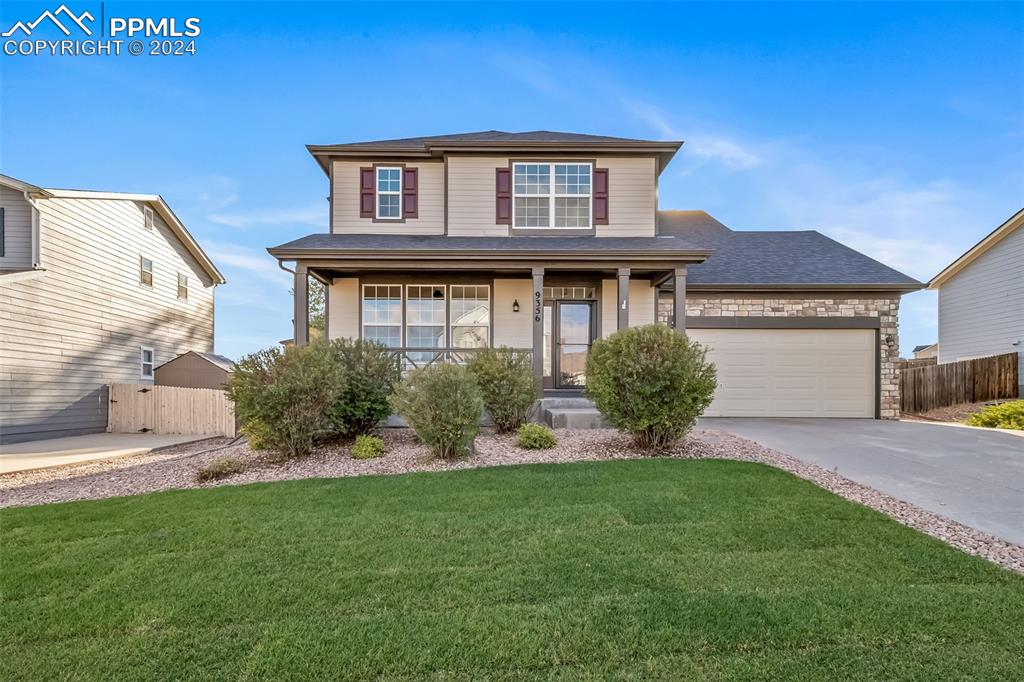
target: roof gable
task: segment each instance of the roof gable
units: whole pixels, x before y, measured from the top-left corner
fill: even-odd
[[[1024,207],[986,236],[935,276],[928,284],[928,289],[936,289],[946,282],[1016,230],[1024,226]]]

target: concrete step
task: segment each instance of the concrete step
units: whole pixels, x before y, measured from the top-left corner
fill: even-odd
[[[552,428],[587,429],[607,428],[609,426],[598,411],[592,407],[561,407],[550,409],[545,409],[543,413],[545,422]]]
[[[545,397],[540,400],[540,410],[551,409],[577,409],[594,408],[593,402],[586,398],[577,396],[571,397]]]

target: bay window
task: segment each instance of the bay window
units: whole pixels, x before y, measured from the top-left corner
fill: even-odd
[[[530,163],[513,163],[513,206],[514,228],[590,228],[592,224],[591,215],[592,193],[592,165],[588,163]]]
[[[484,348],[489,346],[490,326],[490,287],[485,285],[451,285],[451,344],[453,348]]]
[[[402,347],[402,285],[363,285],[362,313],[363,325],[362,330],[364,339],[375,341],[389,347]]]
[[[446,300],[444,285],[407,285],[406,290],[406,339],[405,346],[411,348],[436,348],[440,349],[445,347]],[[422,353],[410,353],[410,359],[418,365],[429,363],[436,353],[424,352]]]

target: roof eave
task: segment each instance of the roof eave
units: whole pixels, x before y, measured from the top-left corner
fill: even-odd
[[[1024,208],[1022,208],[994,230],[988,234],[929,281],[927,288],[933,290],[938,288],[1011,233],[1024,225]]]
[[[829,283],[815,282],[793,283],[698,283],[688,282],[687,291],[709,292],[714,291],[778,291],[782,292],[793,291],[881,291],[907,293],[923,289],[926,285],[920,282],[884,283]]]
[[[374,249],[301,248],[272,247],[266,250],[272,256],[280,260],[310,259],[397,260],[456,260],[535,261],[539,259],[612,261],[625,259],[661,261],[676,259],[701,262],[711,255],[711,250],[603,250],[577,250],[557,251],[538,249],[520,250],[472,249],[390,249],[386,250]]]

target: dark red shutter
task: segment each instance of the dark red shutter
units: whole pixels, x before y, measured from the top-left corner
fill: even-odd
[[[512,180],[510,168],[496,168],[496,224],[511,224],[512,220]]]
[[[595,168],[593,180],[593,221],[595,225],[605,225],[609,223],[608,202],[608,169]]]
[[[371,167],[364,167],[360,169],[360,218],[371,218],[375,217],[375,208],[376,196],[375,185],[375,170]]]
[[[402,181],[403,209],[402,218],[418,218],[418,168],[404,168]]]

